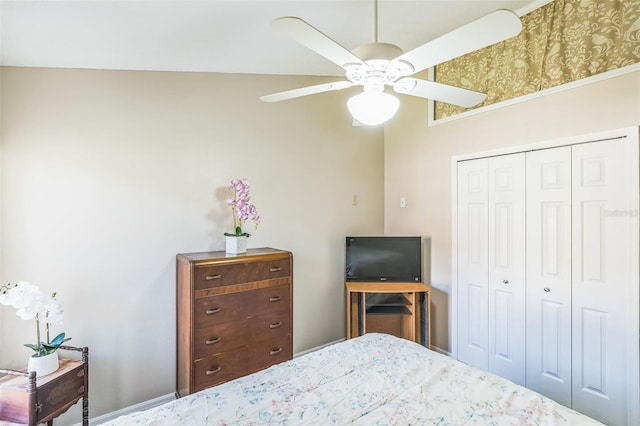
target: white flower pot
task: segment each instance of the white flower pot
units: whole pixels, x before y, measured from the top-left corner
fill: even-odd
[[[226,253],[235,254],[246,253],[247,249],[247,236],[226,236]]]
[[[27,371],[36,371],[36,377],[44,376],[52,373],[56,371],[59,367],[59,360],[57,351],[50,354],[43,356],[37,357],[33,357],[33,356],[29,358]]]

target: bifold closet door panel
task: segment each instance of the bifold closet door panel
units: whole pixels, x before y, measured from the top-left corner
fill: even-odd
[[[526,241],[526,279],[527,283],[526,298],[526,386],[567,406],[571,406],[571,219],[571,147],[560,147],[526,153],[526,202],[527,206]]]
[[[457,303],[458,327],[458,360],[487,371],[488,368],[488,242],[487,237],[488,225],[487,187],[488,159],[457,162],[458,234],[457,248],[458,252],[458,299]]]
[[[631,154],[628,150],[629,144],[620,140],[611,140],[577,145],[572,148],[573,166],[572,192],[573,200],[573,271],[572,275],[573,347],[573,401],[572,408],[602,420],[608,424],[627,424],[627,390],[629,386],[628,357],[630,356],[627,337],[636,324],[632,324],[627,307],[632,293],[630,288],[639,284],[631,281],[632,266],[630,253],[633,236],[631,220],[636,220],[637,206],[630,205],[630,193],[632,181],[639,178],[631,175]]]
[[[489,158],[488,173],[488,257],[489,371],[524,386],[525,382],[525,262],[525,153],[520,153]]]

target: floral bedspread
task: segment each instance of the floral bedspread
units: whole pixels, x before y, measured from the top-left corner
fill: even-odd
[[[383,334],[367,334],[319,350],[248,376],[185,397],[146,411],[124,416],[105,424],[114,425],[380,425],[594,425],[599,423],[534,392],[491,374],[471,367],[406,340]]]

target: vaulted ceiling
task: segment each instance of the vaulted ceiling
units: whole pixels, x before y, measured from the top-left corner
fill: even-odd
[[[117,0],[85,1],[63,1],[1,0],[0,5],[0,65],[8,66],[141,70],[188,71],[239,73],[315,75],[343,75],[341,68],[271,29],[269,24],[275,17],[296,16],[302,18],[349,50],[374,40],[375,28],[374,0],[339,0],[251,1],[237,0],[181,1]],[[456,0],[432,1],[379,0],[377,25],[378,41],[394,44],[407,51],[495,10],[505,8],[524,13],[541,4],[545,0],[461,1]]]

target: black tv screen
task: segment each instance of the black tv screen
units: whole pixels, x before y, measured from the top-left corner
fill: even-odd
[[[346,267],[345,280],[351,282],[422,282],[422,250],[421,237],[417,236],[347,236],[346,241]]]

